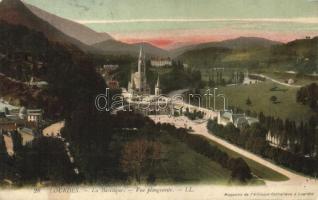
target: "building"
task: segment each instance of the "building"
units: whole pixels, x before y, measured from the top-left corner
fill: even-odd
[[[287,84],[291,85],[295,83],[294,79],[289,79],[285,82],[287,82]]]
[[[7,118],[0,118],[0,131],[15,131],[17,128],[17,123],[14,121]]]
[[[172,66],[172,60],[169,58],[154,58],[156,59],[151,59],[150,63],[152,67],[168,67]]]
[[[218,119],[218,124],[224,125],[225,126],[230,123],[233,123],[235,127],[240,128],[244,127],[246,125],[251,125],[254,123],[256,123],[260,121],[256,118],[246,116],[246,114],[235,114],[231,111],[219,111],[218,114],[217,121]]]
[[[138,71],[134,73],[131,74],[131,79],[129,83],[128,84],[128,91],[132,96],[137,95],[150,95],[150,88],[148,84],[147,83],[146,72],[146,68],[145,55],[142,48],[140,48],[140,51],[138,61]]]
[[[32,76],[28,84],[30,86],[34,86],[38,88],[42,88],[42,89],[47,87],[48,86],[48,82],[45,81],[35,80],[34,76],[33,78]]]
[[[244,74],[243,85],[247,85],[256,84],[262,82],[262,81],[255,79],[250,78],[248,71],[245,73]]]
[[[157,81],[155,88],[155,96],[160,96],[161,94],[160,81],[159,75]]]
[[[119,82],[115,80],[110,80],[108,81],[107,82],[107,86],[112,90],[119,89],[120,87],[119,86]]]
[[[106,64],[102,66],[103,69],[109,72],[112,71],[113,71],[119,68],[119,65],[115,64]]]
[[[27,112],[27,121],[30,122],[38,124],[42,122],[43,118],[43,110],[41,109],[27,109],[26,114]]]

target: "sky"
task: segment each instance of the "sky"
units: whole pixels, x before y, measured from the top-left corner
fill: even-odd
[[[115,38],[119,40],[131,43],[140,42],[149,42],[160,47],[167,48],[175,47],[181,44],[185,44],[224,40],[244,36],[252,36],[261,37],[284,42],[307,36],[314,36],[318,35],[318,0],[53,0],[23,0],[26,2],[57,15],[83,24],[99,32],[106,32],[110,34]]]

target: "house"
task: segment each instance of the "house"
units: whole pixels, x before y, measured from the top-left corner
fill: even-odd
[[[43,116],[43,110],[41,109],[27,109],[27,120],[28,122],[32,122],[37,124],[41,122],[42,122]]]
[[[244,127],[246,125],[251,125],[251,124],[259,122],[257,118],[248,117],[245,113],[243,114],[235,114],[231,111],[220,111],[219,113],[218,111],[217,121],[218,119],[218,124],[224,125],[225,126],[230,123],[233,123],[235,127],[240,128]]]
[[[5,131],[15,131],[17,129],[17,125],[16,122],[7,118],[0,118],[0,130]]]
[[[287,82],[290,86],[291,85],[295,83],[296,82],[292,79],[288,79]]]
[[[287,151],[288,151],[292,148],[291,147],[292,144],[288,138],[287,141],[283,142],[283,139],[280,137],[276,135],[271,131],[269,130],[266,136],[266,140],[269,144],[270,146],[281,149]],[[296,140],[295,139],[294,144],[298,144],[300,143]]]
[[[248,72],[247,72],[245,73],[244,74],[243,85],[247,85],[256,84],[261,82],[263,82],[250,76]]]
[[[152,67],[168,67],[172,66],[172,60],[169,58],[153,58],[155,59],[151,59],[150,63]]]
[[[107,71],[113,71],[119,68],[119,65],[115,64],[105,64],[105,66],[104,64],[102,68]]]

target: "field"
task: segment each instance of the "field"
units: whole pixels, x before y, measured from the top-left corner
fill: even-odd
[[[174,183],[178,182],[183,183],[202,183],[227,184],[230,178],[230,171],[226,169],[221,167],[221,165],[216,162],[212,161],[208,158],[199,154],[192,150],[185,144],[170,136],[166,135],[164,136],[160,136],[159,140],[163,146],[164,160],[158,168],[157,175],[158,173],[158,182],[163,183]]]
[[[296,94],[298,89],[280,85],[269,81],[265,81],[265,82],[253,85],[242,85],[222,87],[218,87],[218,94],[223,93],[228,98],[228,102],[229,106],[237,107],[244,110],[248,110],[258,112],[256,113],[262,112],[266,115],[269,115],[286,119],[296,120],[297,121],[306,120],[315,113],[310,110],[309,106],[303,105],[296,102]],[[217,101],[217,108],[222,110],[223,106],[223,99],[219,98]],[[277,101],[273,102],[270,100],[272,96],[277,96]],[[247,105],[245,101],[249,98],[251,101],[251,105]],[[206,105],[203,98],[203,104],[201,105]]]

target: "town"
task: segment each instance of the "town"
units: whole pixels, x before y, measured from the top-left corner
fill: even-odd
[[[238,187],[243,191],[251,189],[275,192],[281,188],[288,189],[300,188],[312,193],[316,188],[318,183],[318,59],[317,55],[318,39],[313,29],[314,19],[301,15],[297,9],[284,20],[276,7],[265,9],[238,3],[230,9],[221,5],[215,10],[214,0],[203,2],[188,1],[192,6],[181,4],[175,5],[176,1],[158,2],[159,10],[153,9],[155,2],[137,1],[128,5],[116,1],[102,2],[53,2],[43,0],[43,4],[28,0],[1,0],[0,5],[0,176],[0,199],[4,191],[27,190],[34,187],[34,196],[43,194],[62,193],[84,187],[85,192],[112,191],[112,186],[118,186],[127,192],[132,187],[150,189],[147,195],[173,193],[177,191],[199,196],[200,186],[217,193],[218,188],[229,190],[227,194]],[[316,17],[313,13],[313,2],[306,2],[308,16]],[[291,3],[296,9],[304,4],[295,1]],[[246,17],[238,18],[235,14],[245,13]],[[286,3],[274,2],[280,5],[286,7]],[[161,191],[160,186],[170,190]]]

